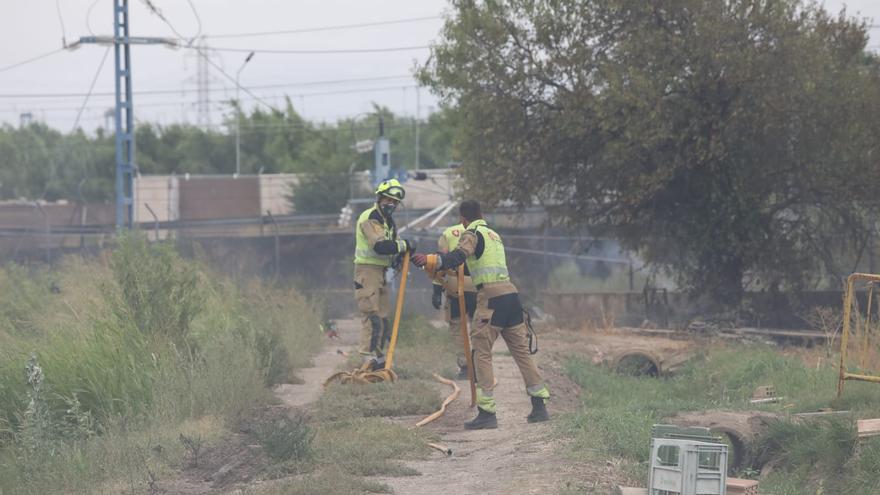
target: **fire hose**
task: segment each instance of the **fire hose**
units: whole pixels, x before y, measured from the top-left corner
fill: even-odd
[[[371,362],[366,362],[357,370],[339,372],[332,375],[323,383],[325,387],[332,383],[356,383],[361,384],[396,381],[397,376],[392,369],[393,359],[403,307],[406,286],[408,275],[410,254],[407,250],[403,257],[400,284],[396,302],[395,314],[390,341],[384,368],[377,370],[370,370]]]

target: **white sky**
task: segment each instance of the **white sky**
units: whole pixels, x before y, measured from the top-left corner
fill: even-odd
[[[423,46],[435,38],[443,22],[439,17],[446,6],[445,0],[193,0],[210,46],[258,49],[331,50]],[[390,107],[393,111],[411,115],[416,113],[415,81],[411,78],[412,66],[427,59],[428,49],[391,52],[306,55],[257,53],[240,74],[241,87],[291,84],[364,78],[403,76],[395,79],[251,90],[266,101],[280,106],[284,92],[291,96],[295,109],[309,119],[332,121],[372,110],[372,101]],[[86,93],[107,48],[96,45],[85,45],[75,51],[67,51],[3,72],[2,68],[61,47],[62,31],[55,0],[0,0],[0,94]],[[160,46],[133,46],[131,55],[136,120],[197,123],[196,90],[197,52],[185,49],[173,50]],[[70,129],[85,98],[27,98],[0,98],[0,121],[18,125],[20,113],[30,111],[37,118],[65,131]],[[98,35],[112,35],[112,0],[59,0],[68,44],[91,31]],[[131,36],[175,37],[170,28],[147,8],[143,0],[129,0]],[[198,32],[198,22],[185,0],[152,0],[181,35],[189,38]],[[211,35],[289,30],[379,22],[433,16],[438,18],[407,23],[293,34],[210,40]],[[235,97],[234,84],[211,66],[211,120],[216,126],[229,111],[229,100]],[[87,130],[104,124],[104,112],[113,105],[113,95],[91,98],[80,124]],[[211,59],[234,78],[247,53],[216,53]],[[111,49],[93,91],[113,93],[114,55]],[[419,92],[422,117],[438,104],[424,88]],[[143,90],[179,90],[177,93],[157,95],[138,95]],[[244,93],[240,93],[245,105],[260,105]],[[311,93],[349,91],[349,93],[307,96]]]
[[[443,23],[439,17],[447,7],[445,0],[192,0],[210,46],[256,49],[329,50],[425,46],[435,39]],[[65,51],[7,71],[3,68],[61,47],[62,28],[58,13],[59,5],[68,44],[92,32],[97,35],[112,35],[112,0],[0,0],[0,123],[18,124],[21,112],[32,112],[35,118],[64,131],[70,130],[85,99],[81,96],[54,98],[27,96],[9,98],[4,95],[87,92],[106,49],[97,45],[86,45],[75,51]],[[257,53],[241,72],[240,83],[245,88],[263,85],[291,85],[286,87],[251,90],[269,103],[280,104],[284,92],[291,96],[295,109],[308,119],[327,121],[371,111],[373,102],[390,107],[396,113],[416,115],[416,83],[410,76],[414,65],[426,61],[428,49],[405,51],[309,55]],[[197,52],[184,49],[174,51],[157,45],[132,47],[135,119],[162,123],[197,122],[196,92]],[[190,38],[198,32],[198,22],[186,0],[151,0],[182,35]],[[175,36],[169,27],[149,11],[143,0],[130,0],[132,36]],[[211,122],[216,125],[229,110],[228,100],[235,97],[234,84],[211,67]],[[399,24],[255,37],[211,39],[211,35],[303,29],[398,20],[424,17],[436,18]],[[835,13],[846,4],[850,14],[871,18],[880,25],[880,0],[823,0],[827,9]],[[113,105],[113,96],[91,96],[79,124],[88,131],[104,124],[103,113]],[[94,86],[95,93],[112,93],[114,57],[111,50]],[[233,78],[247,53],[223,52],[211,58]],[[420,91],[419,113],[423,117],[438,105],[435,99],[424,89]],[[301,83],[401,76],[393,79],[296,86]],[[872,48],[880,50],[880,29],[872,29]],[[176,92],[162,95],[138,94],[149,90],[172,90]],[[259,105],[246,95],[240,94],[246,105]]]

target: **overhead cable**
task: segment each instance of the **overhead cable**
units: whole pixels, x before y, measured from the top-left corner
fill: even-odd
[[[39,55],[33,57],[4,67],[0,67],[0,72],[4,72],[23,65],[45,58],[58,53],[64,51],[64,48],[59,48],[49,52]]]
[[[364,23],[341,25],[283,30],[259,32],[210,35],[211,39],[252,37],[267,36],[285,34],[295,34],[336,30],[342,30],[408,23],[432,20],[442,19],[442,16],[428,16],[420,17],[410,18]]]
[[[92,11],[99,1],[100,0],[93,0],[92,4],[88,7],[86,14],[86,25],[87,31],[91,34],[89,35],[95,36],[95,34],[91,27],[90,20]]]
[[[89,89],[79,110],[73,125],[71,133],[75,132],[83,112],[88,104],[98,78],[102,70],[106,60],[110,52],[110,46],[105,51],[105,52],[92,80]]]
[[[322,85],[330,85],[354,82],[360,82],[379,81],[408,78],[413,77],[410,75],[400,75],[396,76],[385,76],[330,80],[271,84],[267,85],[258,85],[250,86],[251,90],[262,89],[271,89],[289,87],[298,87]],[[78,98],[84,96],[85,93],[0,93],[0,98]],[[174,94],[190,92],[195,92],[195,90],[177,89],[158,89],[156,90],[144,90],[136,91],[135,95],[139,96],[155,94]],[[91,96],[115,96],[115,92],[96,92]],[[223,87],[209,89],[209,91],[226,91],[235,88]]]
[[[143,2],[151,12],[162,20],[172,31],[178,38],[187,42],[187,45],[192,45],[193,41],[201,35],[202,29],[202,23],[199,15],[191,0],[187,0],[198,23],[198,29],[196,34],[191,37],[184,37],[174,26],[162,12],[151,0],[142,0]]]
[[[290,93],[270,95],[259,97],[248,91],[243,85],[241,89],[252,96],[252,98],[241,98],[241,101],[257,101],[264,104],[269,108],[273,110],[278,110],[262,100],[274,100],[288,98],[305,98],[346,94],[353,94],[392,91],[417,88],[417,85],[395,85],[391,86],[383,86],[319,92],[299,93]],[[191,104],[197,103],[190,100],[178,100],[176,101],[170,101],[139,103],[137,107],[167,107]],[[54,111],[73,110],[78,107],[43,107],[38,103],[27,105],[41,110]],[[23,105],[19,104],[8,111],[17,111],[16,109]],[[0,111],[5,111],[1,107]]]
[[[66,38],[66,31],[62,14],[60,4],[60,0],[56,0],[56,7],[61,28],[62,32],[62,46],[67,47]]]
[[[93,77],[88,91],[85,98],[75,119],[70,134],[72,135],[78,127],[82,115],[88,104],[89,99],[111,49],[109,46],[105,52]],[[53,159],[50,164],[50,171],[49,178],[47,179],[40,199],[44,199],[48,191],[56,170],[56,163]],[[67,139],[64,139],[59,147],[60,152],[62,159],[72,136],[68,136]]]
[[[345,54],[360,53],[380,53],[421,50],[430,48],[430,45],[419,45],[417,46],[407,46],[376,48],[350,49],[318,49],[312,50],[290,49],[266,49],[250,48],[216,47],[212,46],[206,47],[213,51],[222,52],[255,53],[278,54],[311,55]],[[199,47],[193,46],[188,46],[185,48],[194,49],[200,49]]]
[[[279,112],[279,110],[257,96],[248,89],[240,85],[238,81],[230,75],[221,67],[213,61],[210,58],[201,47],[191,47],[196,49],[199,54],[205,61],[219,72],[225,77],[232,82],[240,89],[260,103],[262,104],[274,112]]]

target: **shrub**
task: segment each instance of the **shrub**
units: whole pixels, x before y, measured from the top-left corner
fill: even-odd
[[[297,367],[305,366],[322,341],[317,318],[308,301],[294,290],[282,290],[254,282],[245,288],[180,257],[169,243],[149,245],[141,235],[123,236],[109,263],[66,260],[51,273],[9,267],[0,269],[0,289],[22,285],[21,300],[9,307],[0,306],[0,493],[118,492],[123,483],[134,493],[153,474],[177,464],[186,455],[179,439],[179,426],[203,415],[216,415],[219,424],[234,424],[245,412],[270,400],[271,394],[263,385],[289,380]],[[310,438],[292,422],[272,427],[282,433],[275,439],[266,438],[268,449],[280,458],[299,459],[308,454]],[[38,388],[27,381],[24,371],[32,354],[31,376],[43,376]],[[210,440],[211,435],[193,432],[187,438]],[[60,284],[60,292],[52,289],[54,280]]]
[[[278,462],[303,461],[309,458],[311,454],[311,445],[314,435],[307,422],[306,418],[300,414],[296,414],[291,417],[283,417],[265,422],[258,427],[257,434],[260,441],[269,457]]]
[[[199,286],[198,271],[192,263],[184,262],[169,243],[148,243],[145,235],[134,233],[119,237],[119,245],[113,253],[110,265],[119,291],[118,296],[121,300],[114,306],[118,318],[131,321],[142,333],[155,340],[167,339],[179,348],[185,348],[192,322],[201,310],[204,298]],[[110,295],[115,295],[115,291],[111,291]]]

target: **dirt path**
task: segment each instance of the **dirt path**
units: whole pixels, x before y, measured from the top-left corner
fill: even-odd
[[[252,483],[254,478],[269,461],[260,448],[253,444],[252,431],[253,427],[245,422],[239,431],[235,432],[217,445],[207,449],[200,456],[198,464],[189,466],[173,478],[149,483],[149,494],[205,495],[210,494],[238,494]],[[314,356],[312,367],[299,370],[296,374],[304,383],[278,385],[273,391],[281,402],[279,406],[270,407],[268,412],[261,410],[260,414],[283,415],[316,401],[322,392],[324,380],[334,372],[347,358],[343,353],[351,352],[356,347],[358,323],[353,320],[339,320],[338,325],[339,339],[327,339],[319,353]]]
[[[494,361],[498,385],[495,390],[498,406],[499,429],[466,432],[461,425],[477,413],[470,407],[467,381],[458,381],[463,393],[449,406],[445,415],[424,428],[440,437],[439,441],[453,450],[451,457],[435,450],[427,459],[403,462],[422,474],[408,477],[379,477],[374,480],[388,485],[399,495],[492,494],[557,494],[569,486],[584,488],[604,487],[612,477],[613,466],[574,458],[564,441],[555,435],[555,423],[576,410],[581,402],[579,388],[562,374],[562,357],[573,351],[571,334],[551,332],[542,336],[537,363],[554,396],[548,407],[554,420],[548,423],[528,424],[525,418],[531,408],[519,371],[500,338],[495,348]],[[237,493],[250,485],[260,466],[267,461],[259,450],[248,444],[248,436],[243,431],[226,440],[224,445],[208,452],[200,467],[186,470],[174,481],[159,484],[153,493],[178,493],[194,495],[213,493]],[[359,323],[354,320],[338,320],[337,326],[339,338],[326,341],[321,351],[313,359],[314,366],[297,372],[303,383],[280,385],[273,390],[282,403],[273,409],[280,414],[310,405],[320,397],[324,380],[346,361],[345,353],[354,351],[357,342]],[[413,427],[423,416],[388,419],[404,426]]]
[[[360,322],[356,320],[336,320],[337,326],[338,338],[328,339],[322,347],[321,351],[313,357],[313,367],[300,370],[296,374],[304,382],[300,384],[283,384],[276,387],[273,391],[284,406],[291,407],[301,407],[316,401],[320,396],[323,390],[323,383],[347,359],[343,353],[353,352],[357,345]]]
[[[463,393],[448,409],[445,416],[424,428],[439,435],[440,442],[452,449],[454,455],[447,457],[438,451],[425,460],[411,461],[405,463],[420,472],[420,476],[398,478],[384,477],[379,480],[393,488],[396,494],[416,495],[475,494],[506,494],[609,493],[618,475],[614,462],[584,460],[572,453],[566,441],[555,434],[554,422],[530,425],[525,418],[530,410],[530,402],[525,393],[521,376],[503,341],[496,341],[493,358],[498,384],[495,390],[498,407],[499,428],[495,430],[465,431],[461,424],[476,415],[476,409],[468,407],[469,395],[466,381],[459,381]],[[689,344],[666,338],[650,336],[589,334],[557,330],[541,331],[540,348],[536,361],[553,395],[548,407],[555,421],[563,421],[566,415],[575,412],[582,402],[580,388],[563,374],[563,365],[568,356],[577,356],[601,363],[635,349],[649,350],[648,354],[656,357],[661,367],[676,365],[692,352]],[[396,418],[405,425],[414,425],[420,418]]]
[[[519,371],[500,338],[494,350],[494,364],[498,384],[495,390],[498,407],[499,428],[495,430],[465,431],[461,425],[476,414],[476,408],[469,408],[469,393],[467,381],[459,381],[463,394],[450,405],[443,417],[424,428],[441,436],[439,441],[452,449],[454,455],[447,457],[438,451],[425,460],[409,461],[404,463],[420,472],[421,476],[407,477],[384,477],[377,480],[392,487],[397,494],[417,495],[474,494],[513,494],[558,493],[568,483],[586,478],[602,477],[602,468],[565,457],[566,445],[553,435],[554,423],[529,424],[525,419],[531,408]],[[539,353],[537,363],[555,396],[548,407],[555,418],[576,409],[578,388],[560,373],[559,365]],[[402,424],[414,425],[420,418],[397,418]]]

